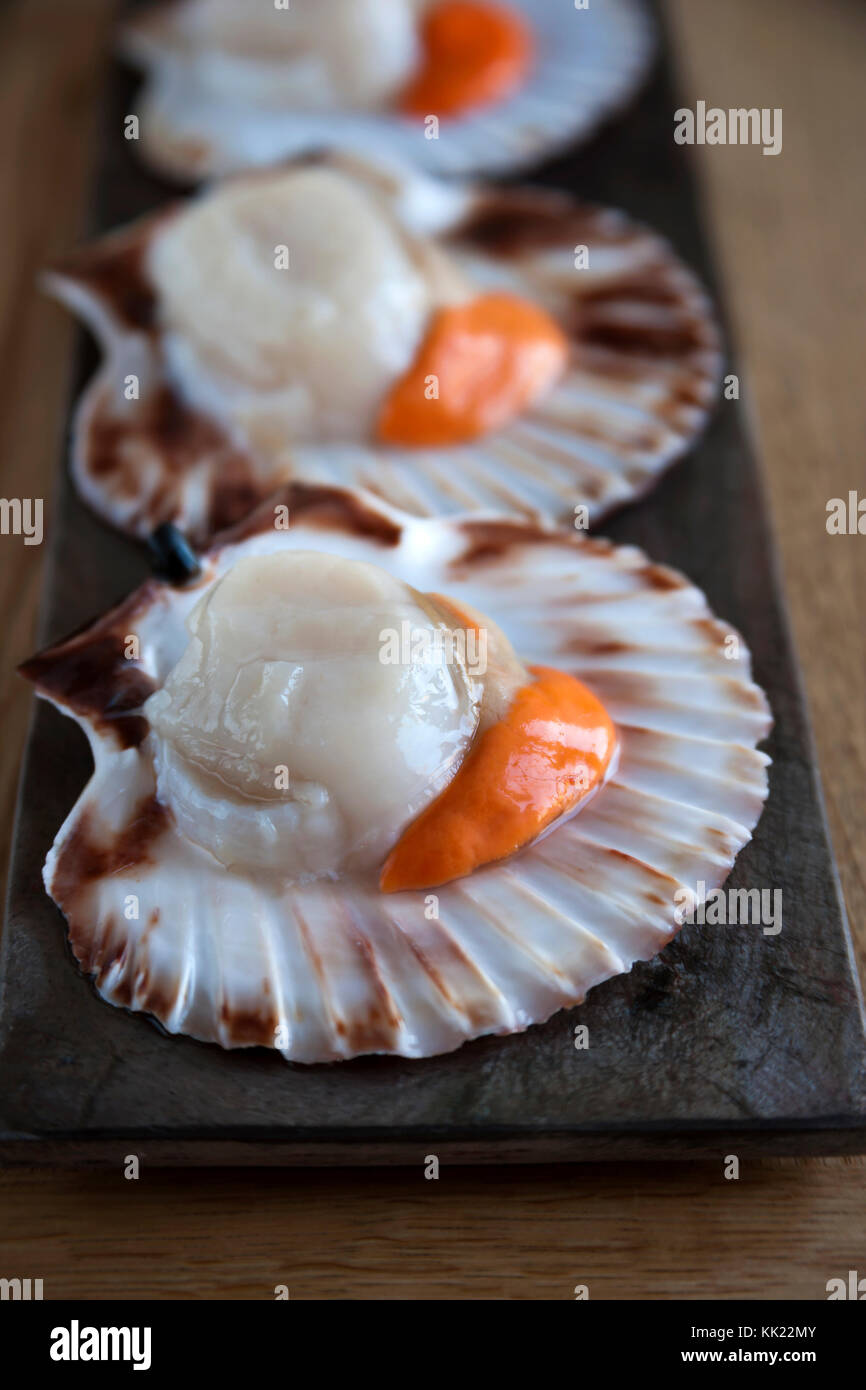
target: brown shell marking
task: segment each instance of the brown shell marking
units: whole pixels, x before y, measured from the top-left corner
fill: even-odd
[[[152,910],[137,945],[131,950],[129,932],[111,913],[99,919],[94,900],[95,886],[105,878],[156,863],[156,844],[172,824],[170,813],[152,794],[137,807],[124,827],[100,829],[87,808],[76,820],[57,857],[51,881],[51,893],[67,920],[71,950],[84,973],[93,977],[97,989],[105,990],[111,977],[110,996],[120,1006],[147,1012],[160,1019],[169,1017],[183,983],[178,979],[170,983],[164,974],[152,968],[149,943],[152,933],[160,927],[160,909]],[[279,1020],[267,983],[258,1008],[236,1005],[224,997],[220,1010],[220,1021],[225,1034],[237,1046],[273,1046]]]
[[[513,258],[574,243],[582,244],[590,232],[598,232],[599,212],[556,190],[519,188],[496,190],[480,193],[468,215],[452,233],[452,240],[468,242],[496,257]],[[629,235],[624,226],[613,224],[607,234],[607,242],[622,241]]]
[[[135,635],[135,624],[138,617],[150,604],[159,588],[159,582],[151,579],[106,615],[57,644],[44,649],[20,665],[19,673],[34,684],[40,694],[59,704],[116,740],[120,747],[137,747],[147,735],[148,723],[138,711],[155,688],[154,682],[140,664],[124,655],[128,638]]]
[[[153,391],[142,396],[138,409],[123,417],[113,412],[111,391],[106,387],[90,418],[88,436],[88,466],[94,482],[103,483],[113,498],[133,504],[130,514],[140,530],[149,531],[154,518],[173,519],[183,523],[184,491],[188,477],[208,459],[214,485],[209,492],[207,518],[203,527],[186,527],[193,541],[208,537],[240,520],[261,500],[263,489],[249,456],[235,446],[225,431],[211,418],[188,406],[165,380]],[[159,458],[158,483],[148,494],[143,491],[142,476],[148,471],[143,461]]]
[[[240,1009],[232,1006],[228,999],[224,999],[220,1011],[220,1020],[227,1036],[231,1037],[234,1045],[243,1047],[254,1045],[273,1047],[280,1022],[278,1014],[272,1002],[263,999],[260,1009]]]
[[[717,334],[695,302],[691,308],[683,292],[683,273],[657,240],[641,268],[626,270],[596,284],[581,285],[579,275],[573,298],[574,319],[570,326],[579,355],[589,348],[612,349],[635,359],[635,368],[646,356],[660,356],[689,368],[696,353],[717,349]],[[496,257],[519,262],[534,253],[579,245],[606,249],[629,246],[635,235],[635,228],[620,214],[578,202],[557,192],[519,189],[483,193],[467,218],[451,235],[457,247],[463,242]],[[690,389],[685,378],[681,384],[684,402],[702,404],[703,392],[693,381]],[[624,302],[656,309],[654,317],[610,311],[620,309]],[[592,363],[594,369],[605,370],[603,352]]]
[[[67,920],[71,950],[84,973],[93,977],[97,988],[101,988],[113,972],[112,996],[120,1006],[142,1008],[164,1018],[174,1002],[163,987],[151,982],[148,964],[148,939],[161,920],[157,909],[152,912],[136,950],[130,950],[129,932],[111,913],[99,919],[95,903],[97,887],[103,878],[154,862],[153,849],[171,823],[169,814],[153,794],[137,806],[126,826],[100,829],[88,808],[81,811],[57,855],[51,882],[51,893]]]
[[[158,214],[145,217],[89,245],[84,246],[57,260],[49,268],[49,273],[74,282],[90,291],[109,308],[117,323],[130,330],[150,333],[156,330],[157,296],[147,268],[147,253],[150,242],[166,220],[181,208],[179,203]]]
[[[465,539],[465,546],[451,563],[450,572],[454,578],[462,578],[483,564],[503,560],[512,552],[528,545],[545,544],[571,546],[578,543],[586,553],[605,553],[612,549],[611,543],[603,538],[577,537],[542,526],[525,522],[494,519],[469,519],[457,521],[461,537]]]
[[[390,1040],[401,1025],[402,1020],[398,1009],[381,974],[376,955],[368,939],[359,928],[356,933],[354,943],[368,977],[372,998],[366,1011],[360,1011],[355,1017],[339,1018],[336,1022],[336,1030],[339,1036],[345,1039],[352,1052],[362,1053],[382,1051],[389,1046]]]
[[[456,1015],[460,1015],[474,1032],[481,1033],[496,1028],[498,1016],[497,1002],[477,963],[469,956],[443,922],[438,922],[435,932],[426,921],[419,921],[398,896],[389,905],[390,919],[420,969],[428,979],[432,988]]]
[[[86,811],[79,817],[62,846],[55,865],[51,890],[67,915],[75,909],[79,895],[86,895],[94,882],[139,864],[152,862],[151,849],[170,824],[170,814],[153,793],[138,806],[126,824],[107,833],[96,826],[90,813]]]
[[[304,525],[371,540],[381,545],[391,547],[399,545],[403,532],[401,526],[382,510],[368,504],[361,495],[331,486],[291,481],[271,493],[265,502],[255,508],[244,519],[214,538],[214,546],[233,544],[273,529],[275,512],[279,506],[287,509],[290,520],[303,518]]]

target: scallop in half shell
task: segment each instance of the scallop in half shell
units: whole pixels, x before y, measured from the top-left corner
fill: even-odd
[[[153,1014],[168,1030],[233,1047],[263,1044],[298,1062],[318,1062],[377,1052],[419,1057],[445,1052],[483,1034],[518,1032],[581,1000],[592,987],[660,951],[677,931],[676,895],[721,886],[759,817],[767,789],[767,756],[756,748],[772,724],[765,697],[751,679],[748,652],[684,576],[650,562],[641,551],[504,519],[417,519],[357,492],[296,486],[286,488],[203,557],[200,576],[181,589],[153,579],[93,625],[35,657],[22,668],[41,694],[82,726],[91,744],[95,770],[49,852],[44,873],[47,890],[66,916],[74,956],[108,1002]],[[160,709],[192,640],[185,622],[239,562],[282,552],[314,553],[377,566],[384,592],[397,582],[488,614],[526,665],[554,667],[579,678],[613,718],[620,744],[619,761],[608,780],[577,813],[515,856],[429,891],[380,892],[374,876],[267,874],[256,861],[226,863],[199,842],[214,829],[169,811],[158,795],[149,710]],[[368,758],[373,735],[354,727],[359,689],[339,664],[323,695],[340,749],[349,730]],[[369,780],[370,806],[381,804],[399,758],[379,742],[381,777]],[[233,692],[254,703],[268,694],[258,680]],[[441,716],[435,738],[449,737],[454,711]],[[208,681],[189,697],[207,706],[212,690]],[[303,814],[318,815],[310,797]]]
[[[530,34],[532,53],[528,74],[510,95],[453,116],[442,115],[436,139],[421,114],[401,115],[399,98],[419,62],[419,27],[432,0],[298,0],[276,7],[273,0],[159,0],[125,23],[121,49],[147,76],[139,107],[142,149],[149,162],[171,177],[191,181],[266,164],[337,143],[413,161],[437,173],[506,172],[547,157],[561,146],[586,137],[631,98],[646,73],[654,48],[653,28],[644,7],[635,0],[605,0],[582,8],[567,0],[507,0]]]
[[[326,156],[278,170],[244,175],[114,233],[68,257],[48,275],[48,287],[91,326],[103,348],[104,362],[79,403],[73,430],[71,467],[78,488],[97,513],[120,529],[144,538],[162,521],[172,521],[200,545],[241,518],[275,487],[294,480],[364,489],[416,516],[492,511],[557,523],[588,525],[644,493],[696,439],[714,402],[721,368],[719,337],[709,302],[696,279],[661,238],[615,211],[596,208],[550,190],[447,185],[414,174],[341,156]],[[441,307],[489,298],[522,303],[556,335],[557,365],[515,414],[466,441],[423,446],[384,442],[375,414],[400,382],[412,380]],[[437,376],[424,376],[413,390],[419,399]]]

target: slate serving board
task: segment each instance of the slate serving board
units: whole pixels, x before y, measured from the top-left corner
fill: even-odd
[[[778,936],[763,936],[759,927],[687,927],[659,958],[593,990],[585,1004],[515,1037],[481,1039],[448,1056],[422,1061],[372,1058],[314,1068],[288,1064],[262,1049],[233,1052],[164,1034],[148,1020],[105,1005],[71,960],[61,916],[42,890],[41,866],[50,842],[90,772],[86,741],[70,722],[42,704],[36,710],[24,764],[0,980],[0,1156],[13,1161],[117,1162],[130,1150],[162,1163],[420,1163],[427,1153],[472,1162],[866,1152],[866,1075],[862,1005],[814,768],[815,760],[783,607],[764,497],[740,403],[724,401],[692,456],[673,470],[649,500],[618,515],[602,531],[686,572],[707,594],[714,610],[744,632],[775,716],[770,797],[754,839],[738,860],[730,886],[782,889],[785,925]],[[674,95],[665,60],[631,112],[582,151],[548,166],[537,178],[626,211],[661,230],[715,290],[686,151],[672,143]],[[141,549],[97,523],[63,480],[58,502],[41,640],[53,640],[102,610],[139,582],[147,568]],[[107,97],[94,232],[122,222],[162,202],[170,191],[144,173],[120,132],[124,115],[135,108],[133,79],[117,68]],[[589,1026],[590,1048],[575,1051],[572,1032],[579,1021]],[[92,347],[83,345],[78,386],[94,368]]]

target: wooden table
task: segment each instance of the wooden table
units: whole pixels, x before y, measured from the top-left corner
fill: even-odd
[[[569,1298],[585,1282],[593,1298],[824,1298],[826,1280],[854,1268],[866,1274],[866,1159],[745,1163],[738,1182],[725,1181],[721,1164],[445,1171],[435,1184],[419,1170],[348,1172],[145,1172],[135,1184],[121,1174],[23,1171],[0,1173],[0,1276],[43,1277],[46,1297],[268,1298],[284,1282],[294,1298]],[[866,587],[866,537],[827,535],[826,501],[866,487],[863,447],[866,401],[860,384],[866,273],[861,243],[866,211],[860,135],[866,10],[855,0],[668,0],[687,102],[784,108],[784,151],[773,159],[750,147],[712,147],[699,152],[709,221],[725,273],[743,377],[752,391],[796,634],[812,710],[829,817],[863,975],[866,968],[866,634],[858,602]],[[0,14],[0,186],[6,248],[0,263],[0,494],[51,498],[74,334],[68,316],[33,291],[38,268],[76,236],[85,206],[96,91],[105,57],[111,0],[10,0]],[[0,588],[6,650],[0,670],[0,841],[6,846],[29,697],[11,670],[31,647],[44,550],[3,536]]]

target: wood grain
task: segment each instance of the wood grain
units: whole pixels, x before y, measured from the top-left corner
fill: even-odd
[[[864,1266],[862,1232],[852,1220],[851,1197],[863,1171],[849,1163],[813,1160],[807,1168],[780,1168],[767,1160],[744,1171],[739,1181],[725,1181],[721,1166],[584,1167],[555,1173],[543,1168],[483,1170],[443,1169],[438,1181],[425,1181],[422,1169],[329,1173],[263,1171],[254,1176],[224,1171],[144,1172],[137,1182],[110,1175],[16,1174],[2,1268],[45,1279],[45,1297],[270,1299],[277,1284],[287,1284],[292,1299],[573,1299],[575,1284],[588,1284],[590,1298],[824,1298],[827,1279]]]
[[[3,254],[0,265],[0,493],[5,498],[44,498],[47,530],[68,394],[74,328],[68,315],[36,290],[39,270],[79,235],[86,204],[98,85],[103,68],[111,6],[108,0],[76,0],[76,5],[58,6],[50,0],[26,0],[0,8],[0,204],[3,208]],[[0,651],[0,718],[3,730],[0,766],[0,871],[5,874],[21,748],[31,699],[13,670],[32,648],[41,584],[42,562],[49,546],[26,546],[21,537],[0,536],[0,610],[4,617]]]
[[[710,105],[783,108],[784,142],[780,156],[764,157],[755,147],[706,147],[698,167],[707,198],[706,224],[721,260],[740,358],[754,402],[759,455],[765,461],[796,639],[805,676],[832,836],[858,952],[861,979],[866,979],[866,629],[862,605],[866,586],[866,536],[827,534],[826,502],[854,490],[866,499],[866,460],[863,449],[866,404],[860,387],[866,278],[862,239],[866,216],[866,184],[855,112],[862,106],[863,65],[866,54],[866,8],[849,0],[766,0],[716,4],[709,0],[670,0],[686,104],[702,98]]]
[[[275,1283],[288,1283],[293,1298],[571,1298],[574,1283],[588,1283],[592,1297],[824,1297],[826,1279],[864,1265],[866,1163],[862,1160],[745,1163],[740,1182],[726,1182],[718,1165],[486,1171],[446,1170],[435,1184],[416,1171],[349,1173],[145,1172],[136,1184],[108,1174],[9,1171],[0,1176],[0,1275],[43,1278],[47,1297],[271,1297]],[[866,277],[861,251],[866,199],[859,143],[866,12],[848,0],[727,0],[668,0],[681,58],[685,101],[784,108],[784,152],[774,160],[751,148],[705,148],[699,166],[766,465],[796,633],[814,719],[831,826],[862,965],[866,964],[866,723],[866,634],[859,609],[866,575],[866,537],[826,535],[826,499],[866,488],[862,451],[866,403],[857,389]],[[0,11],[0,189],[6,214],[6,253],[0,264],[0,493],[50,498],[68,378],[71,330],[64,314],[32,291],[37,268],[75,237],[85,205],[94,104],[112,7],[108,0],[17,0]],[[5,616],[0,706],[5,737],[0,744],[0,838],[5,846],[28,698],[10,672],[32,642],[43,550],[0,537],[0,598]]]

